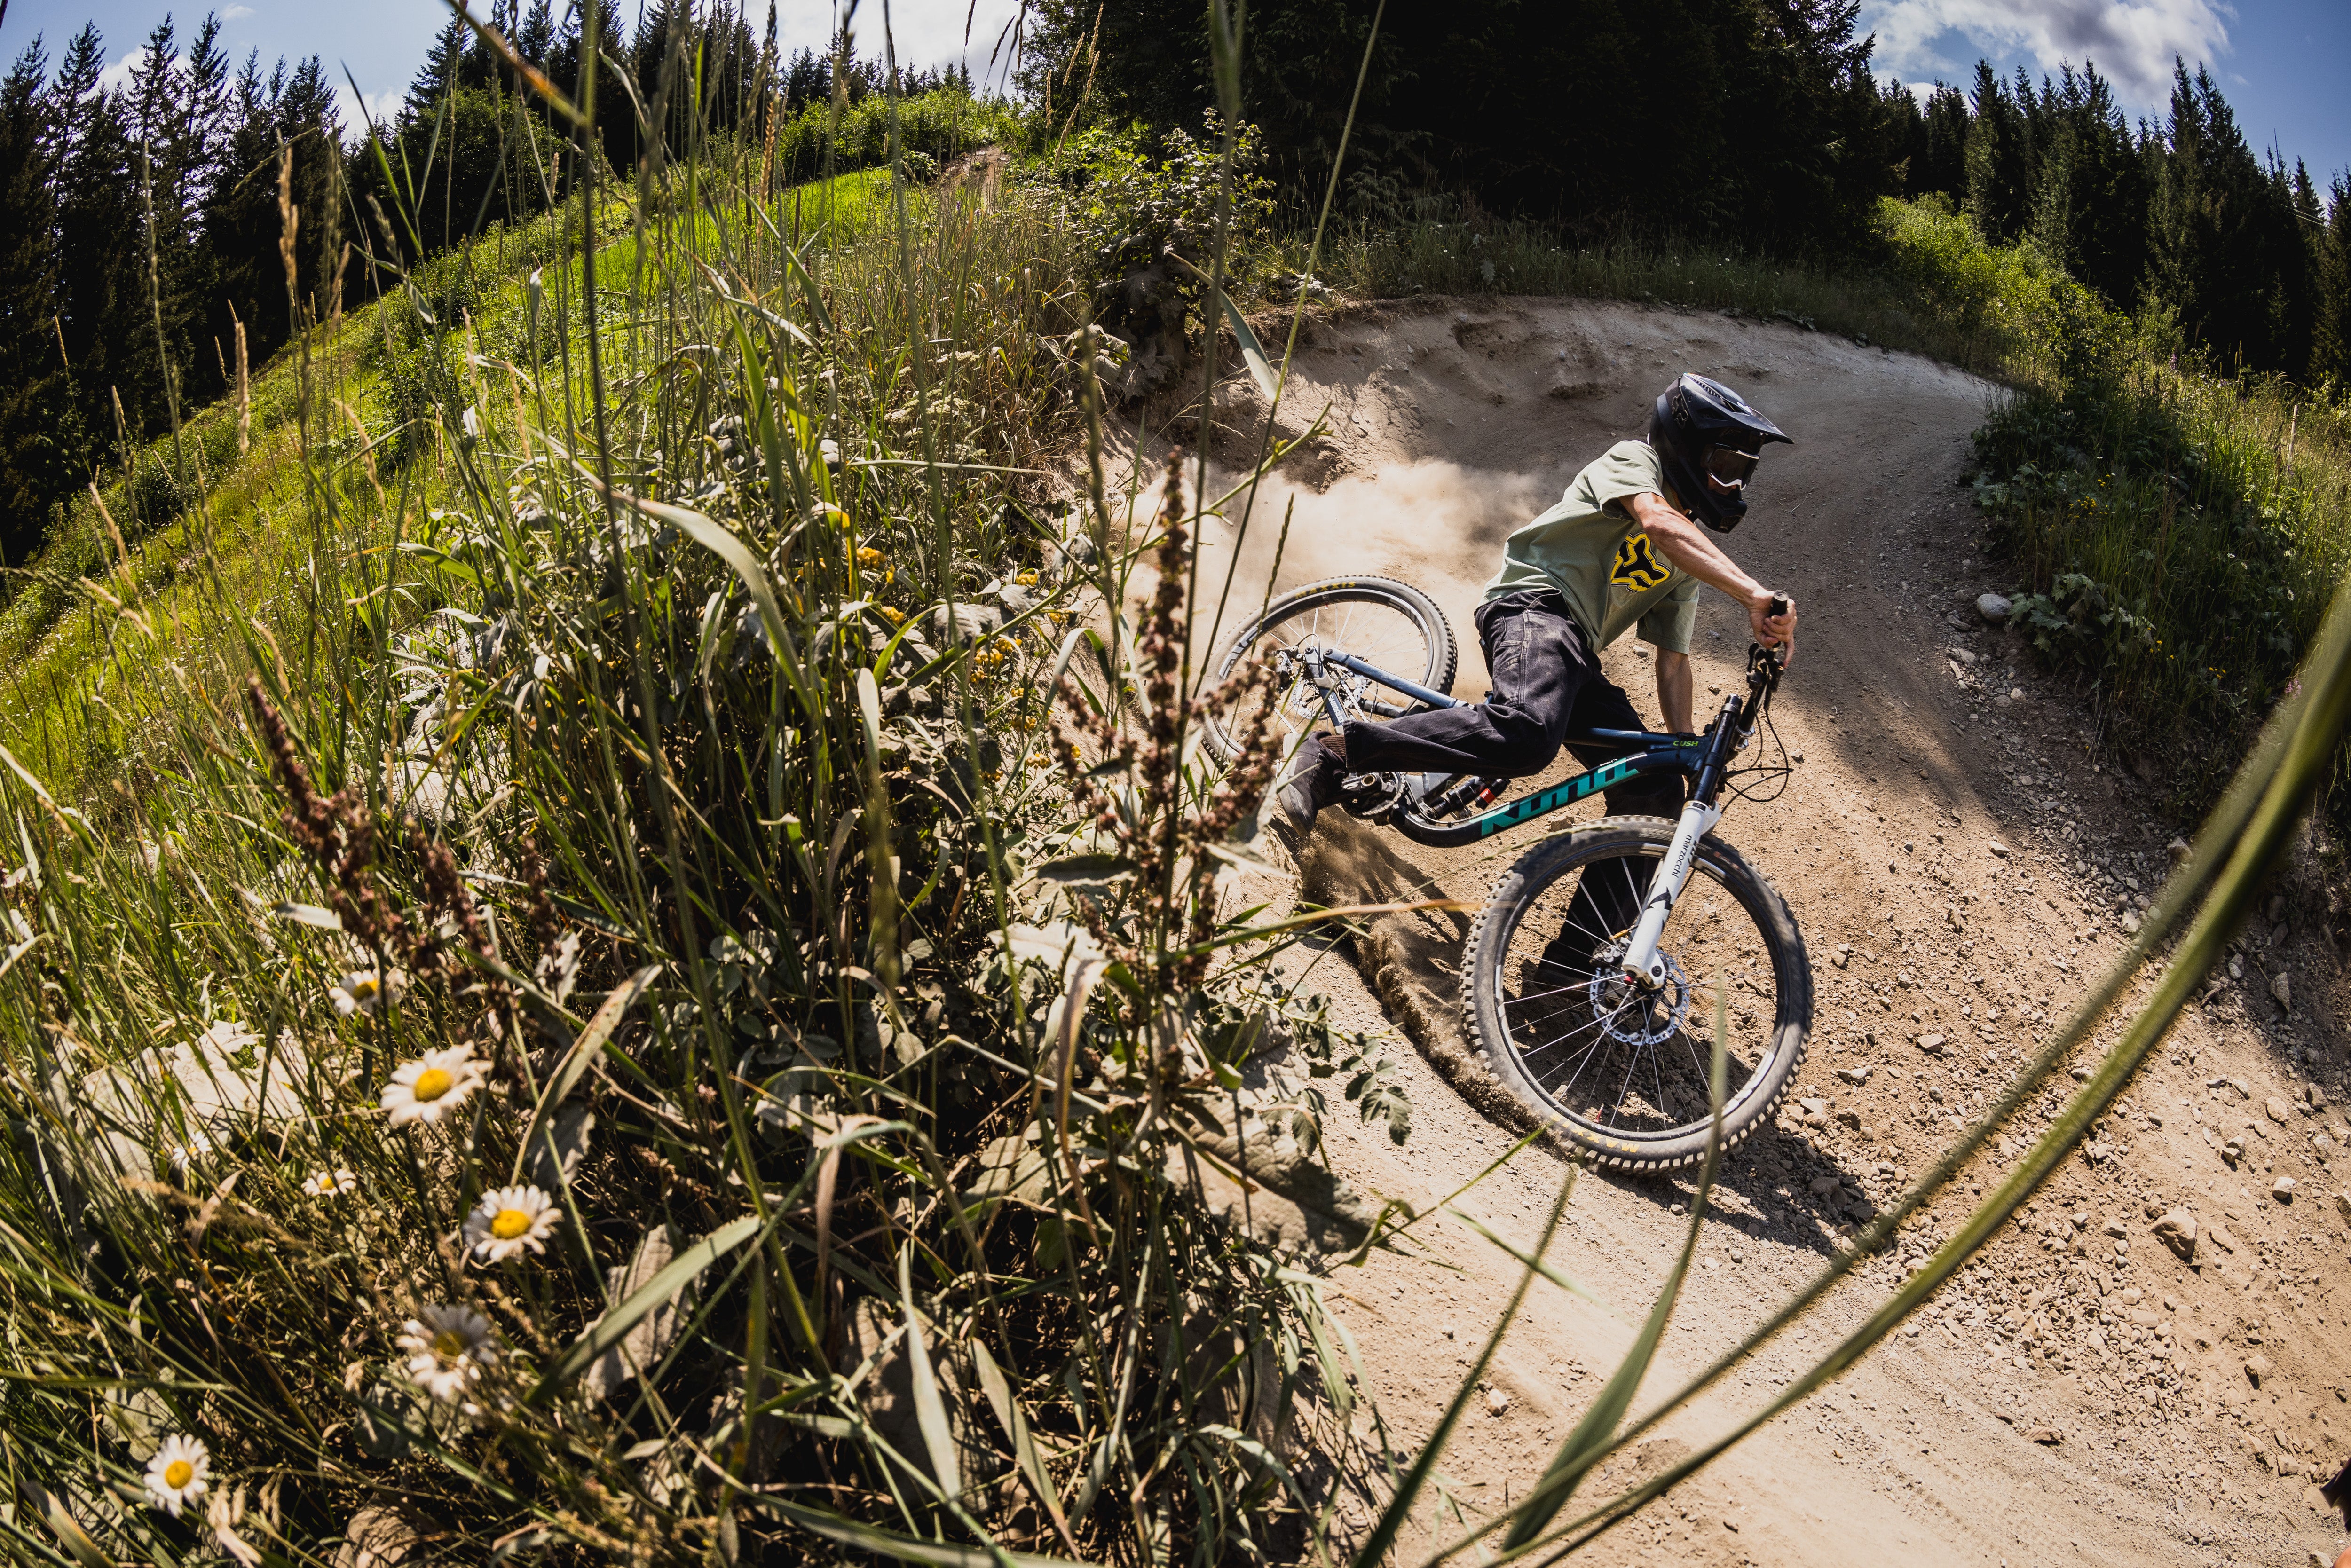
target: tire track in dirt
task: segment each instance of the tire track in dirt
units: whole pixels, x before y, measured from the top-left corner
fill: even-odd
[[[2168,865],[2152,792],[2090,758],[2082,704],[2032,676],[2015,646],[1965,608],[2001,576],[1977,556],[1975,515],[1957,480],[1994,390],[1949,368],[1780,325],[1593,302],[1424,300],[1353,308],[1313,324],[1284,402],[1293,432],[1327,405],[1329,431],[1259,496],[1249,536],[1227,531],[1238,604],[1262,592],[1283,507],[1293,506],[1279,586],[1348,571],[1398,576],[1433,594],[1464,640],[1458,695],[1484,687],[1469,618],[1505,532],[1550,502],[1582,463],[1643,426],[1655,391],[1685,369],[1728,380],[1797,438],[1770,454],[1732,553],[1802,608],[1804,639],[1774,714],[1799,767],[1779,800],[1735,805],[1719,831],[1787,896],[1803,928],[1821,994],[1798,1100],[1729,1158],[1650,1399],[1677,1385],[1816,1270],[1864,1215],[1924,1167],[2105,964]],[[2289,886],[2225,978],[2034,1207],[1891,1344],[1597,1548],[1594,1563],[2299,1563],[2339,1541],[2309,1481],[2340,1462],[2351,1424],[2343,1225],[2329,1193],[2344,1184],[2335,956],[2314,899]],[[1471,1520],[1522,1495],[1597,1388],[1662,1281],[1685,1227],[1689,1183],[1583,1175],[1552,1257],[1599,1304],[1540,1287],[1446,1462],[1438,1510]],[[1414,1135],[1404,1149],[1332,1117],[1331,1161],[1358,1184],[1426,1206],[1506,1149],[1519,1121],[1471,1056],[1459,1030],[1458,963],[1468,915],[1387,918],[1354,946],[1362,975],[1330,950],[1290,973],[1353,1027],[1402,1026],[1421,1048],[1398,1061],[1415,1098]],[[1426,1431],[1516,1282],[1518,1266],[1456,1221],[1425,1222],[1432,1260],[1380,1257],[1334,1290],[1395,1432]],[[1861,1321],[1974,1195],[1962,1183],[1905,1240],[1625,1463],[1656,1465],[1723,1426]],[[1328,904],[1438,892],[1479,902],[1532,834],[1470,851],[1433,852],[1332,816],[1305,856],[1309,894]],[[1464,1201],[1499,1230],[1531,1243],[1568,1166],[1539,1145]],[[1694,654],[1701,709],[1740,679],[1745,618],[1707,591]],[[2204,1240],[2191,1262],[2164,1250],[2148,1223],[2178,1206],[2199,1215]],[[1654,716],[1648,661],[1627,641],[1607,654],[1608,672]],[[1240,380],[1217,392],[1232,429],[1262,407]],[[2294,1012],[2272,1002],[2269,977],[2286,972]],[[2282,1175],[2302,1184],[2292,1204],[2268,1196]]]

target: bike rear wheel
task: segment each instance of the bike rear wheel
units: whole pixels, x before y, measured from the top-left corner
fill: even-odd
[[[1708,1070],[1719,998],[1725,1017],[1726,1081],[1722,1135],[1727,1149],[1761,1124],[1792,1085],[1806,1048],[1813,1002],[1811,974],[1801,935],[1783,900],[1731,847],[1704,839],[1659,946],[1668,965],[1667,984],[1647,994],[1628,986],[1607,960],[1621,953],[1676,826],[1659,818],[1613,818],[1537,846],[1506,873],[1473,927],[1464,968],[1464,1004],[1471,1034],[1499,1081],[1530,1109],[1603,1166],[1664,1171],[1702,1160],[1710,1134]]]
[[[1319,693],[1301,677],[1300,654],[1309,649],[1346,653],[1430,690],[1447,695],[1458,665],[1458,648],[1447,618],[1432,600],[1405,583],[1382,578],[1362,577],[1315,581],[1280,596],[1230,642],[1215,667],[1213,680],[1221,683],[1254,656],[1273,665],[1274,680],[1236,706],[1207,716],[1204,740],[1216,756],[1228,763],[1239,756],[1239,742],[1261,716],[1268,716],[1285,756],[1304,734],[1331,727]],[[1339,673],[1341,707],[1349,719],[1378,721],[1425,709],[1425,706],[1357,674]]]

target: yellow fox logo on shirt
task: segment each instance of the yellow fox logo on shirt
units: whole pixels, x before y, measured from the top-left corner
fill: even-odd
[[[1619,543],[1609,580],[1629,587],[1637,592],[1646,591],[1664,584],[1671,575],[1671,569],[1658,562],[1646,532],[1632,533]]]

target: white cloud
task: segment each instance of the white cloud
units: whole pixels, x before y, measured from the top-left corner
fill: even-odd
[[[405,101],[405,89],[397,88],[355,96],[348,82],[340,82],[334,88],[338,110],[345,134],[351,137],[365,136],[371,118],[377,126],[385,126],[398,115]]]
[[[2221,0],[1872,0],[1863,7],[1860,22],[1878,37],[1877,64],[1907,80],[1940,77],[1964,85],[1979,56],[2020,57],[2049,72],[2063,63],[2094,62],[2126,102],[2150,108],[2167,99],[2175,55],[2184,58],[2191,69],[2230,49],[2228,25],[2236,13]]]
[[[254,16],[256,13],[253,7],[242,5],[232,5],[218,14],[224,22],[233,22]]]
[[[132,49],[124,53],[111,65],[102,68],[99,79],[100,88],[110,93],[125,89],[131,85],[133,68],[142,57],[143,50]]]

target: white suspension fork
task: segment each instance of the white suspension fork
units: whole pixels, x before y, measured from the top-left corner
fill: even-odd
[[[1667,967],[1658,949],[1664,927],[1688,879],[1699,841],[1721,820],[1722,809],[1693,800],[1685,806],[1667,852],[1653,878],[1643,910],[1620,964],[1625,976],[1637,983],[1655,986],[1664,983]]]

